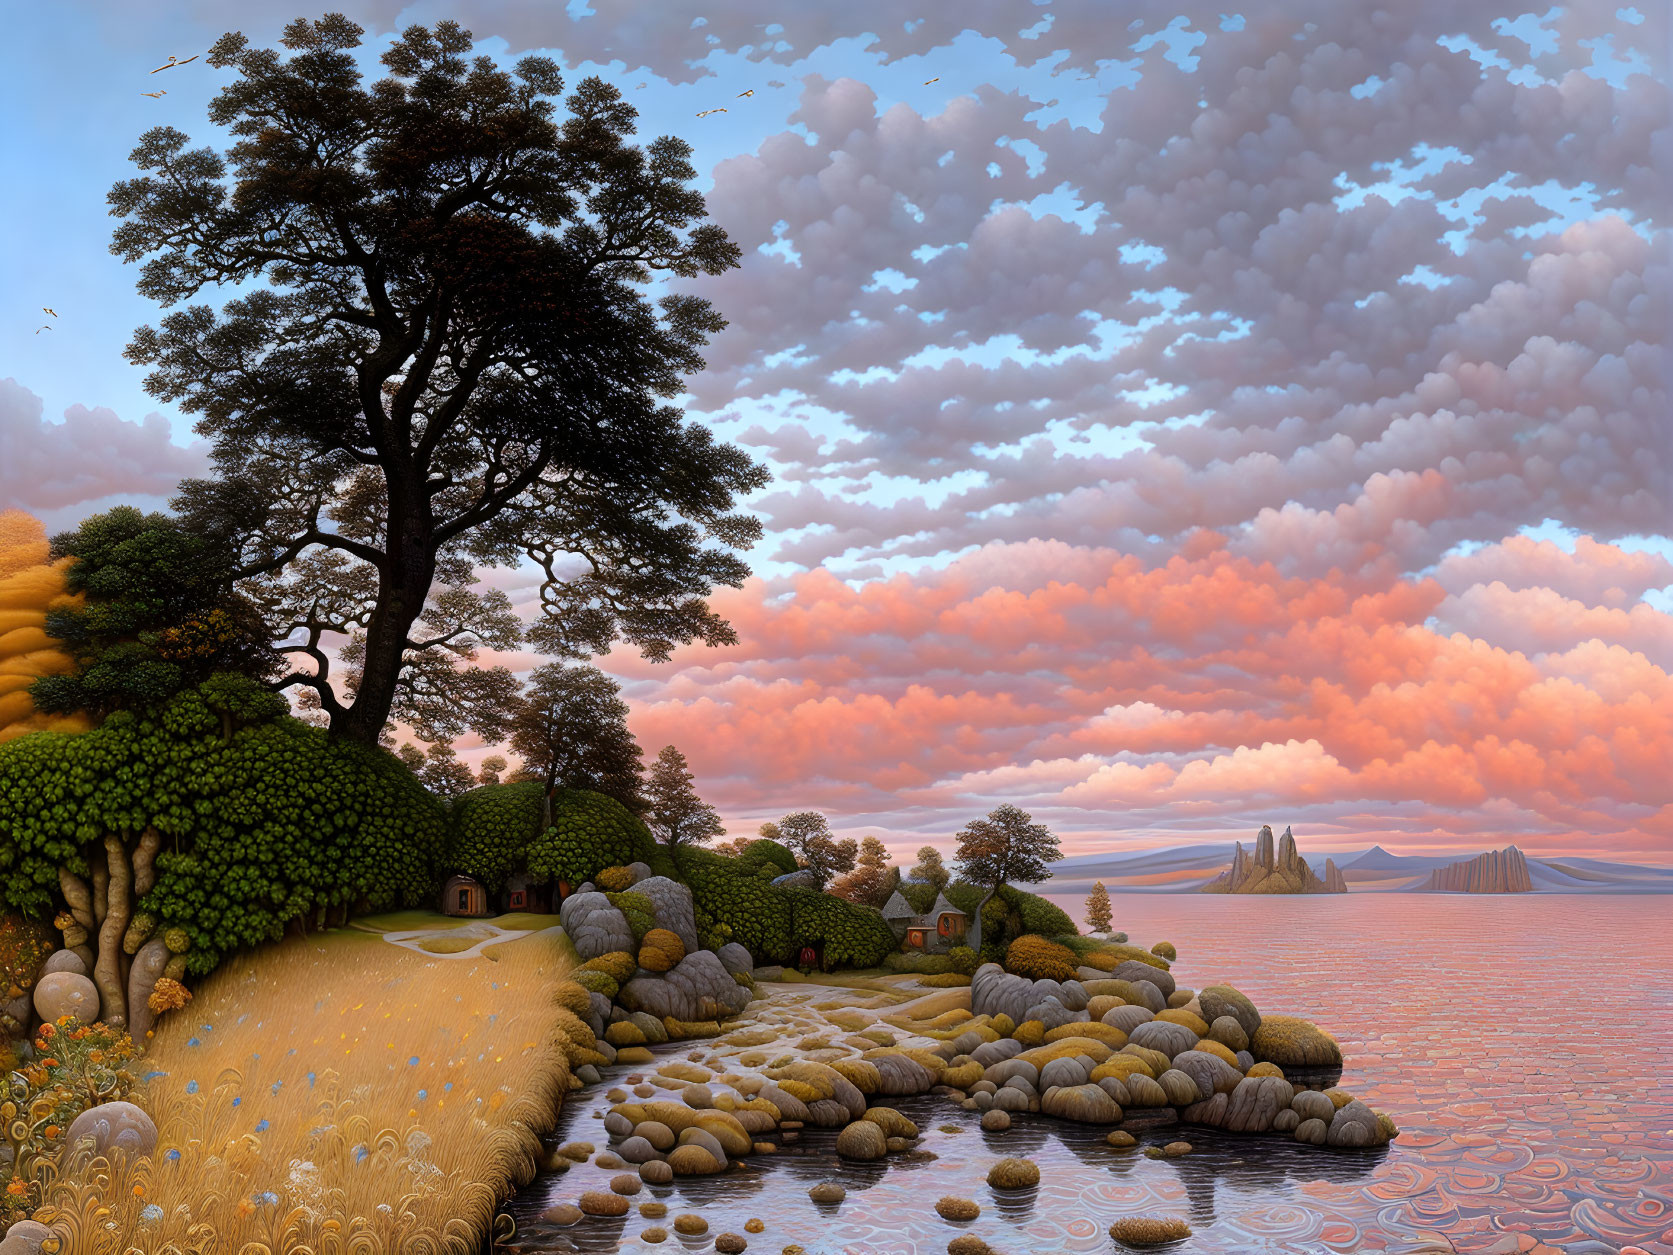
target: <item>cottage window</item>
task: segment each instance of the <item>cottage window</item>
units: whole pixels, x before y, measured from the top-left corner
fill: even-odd
[[[924,930],[918,929],[911,929],[907,935],[907,944],[916,947],[923,947],[925,939],[925,934]]]
[[[526,902],[526,892],[521,889],[516,889],[511,891],[509,900],[511,909],[518,909],[524,907]]]

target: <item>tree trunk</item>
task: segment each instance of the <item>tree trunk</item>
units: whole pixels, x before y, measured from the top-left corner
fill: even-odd
[[[121,1028],[127,1024],[126,992],[122,969],[123,941],[131,916],[133,875],[124,841],[119,835],[107,834],[104,839],[107,864],[107,906],[98,937],[98,952],[92,978],[100,993],[101,1018],[112,1027]]]
[[[423,612],[434,578],[435,568],[429,500],[420,475],[416,484],[405,484],[399,475],[388,476],[390,531],[385,560],[379,571],[379,597],[366,629],[365,655],[353,703],[332,717],[332,734],[368,745],[377,745],[393,707],[411,628]]]
[[[981,900],[975,911],[973,924],[968,936],[967,944],[980,955],[982,940],[982,915],[986,905],[996,894],[1000,886],[995,884]]]
[[[71,914],[82,929],[91,933],[96,926],[91,893],[87,883],[73,873],[61,867],[59,871],[60,889]]]
[[[142,835],[132,857],[133,877],[133,897],[136,904],[155,886],[155,876],[154,860],[161,843],[161,837],[155,828],[147,827]]]

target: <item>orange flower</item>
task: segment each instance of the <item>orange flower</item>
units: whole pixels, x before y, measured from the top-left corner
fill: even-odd
[[[40,1029],[40,1036],[43,1038],[49,1038],[53,1036],[56,1030],[53,1025],[49,1023],[44,1023]]]
[[[6,1188],[7,1194],[15,1197],[19,1197],[28,1193],[28,1186],[19,1178],[14,1176],[8,1184]]]

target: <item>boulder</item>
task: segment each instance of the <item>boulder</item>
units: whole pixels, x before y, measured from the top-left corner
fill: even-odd
[[[1189,1075],[1196,1083],[1204,1097],[1218,1092],[1228,1093],[1236,1089],[1245,1078],[1238,1070],[1217,1056],[1203,1051],[1191,1050],[1174,1056],[1173,1067]]]
[[[156,1147],[158,1135],[156,1126],[149,1115],[133,1103],[118,1101],[99,1105],[82,1112],[69,1126],[64,1143],[65,1147],[74,1147],[85,1138],[92,1141],[96,1154],[105,1155],[118,1151],[137,1156],[151,1154]]]
[[[660,1019],[671,1018],[684,1022],[716,1020],[735,1016],[743,1011],[750,999],[749,991],[738,985],[716,954],[709,951],[698,950],[688,954],[662,976],[641,975],[633,977],[622,986],[618,996],[621,1005],[631,1011],[642,1011]]]
[[[1293,1087],[1284,1079],[1272,1077],[1244,1078],[1231,1092],[1229,1107],[1224,1127],[1234,1132],[1265,1132],[1271,1129],[1278,1114],[1288,1109],[1293,1093]]]
[[[1316,1145],[1325,1145],[1328,1137],[1329,1127],[1324,1121],[1315,1118],[1305,1120],[1297,1127],[1294,1133],[1295,1141]]]
[[[1202,1101],[1186,1106],[1181,1113],[1184,1119],[1189,1122],[1214,1127],[1224,1127],[1228,1115],[1230,1102],[1229,1095],[1216,1092]]]
[[[669,930],[679,937],[688,953],[702,948],[695,924],[692,895],[689,887],[667,877],[649,875],[634,884],[632,891],[650,899],[657,927]]]
[[[1140,1025],[1149,1022],[1155,1018],[1155,1013],[1145,1006],[1126,1004],[1107,1011],[1101,1018],[1100,1022],[1125,1032],[1131,1037],[1132,1031]]]
[[[838,1135],[836,1142],[836,1153],[843,1158],[863,1161],[881,1159],[887,1155],[887,1135],[882,1127],[871,1121],[862,1119],[846,1125]]]
[[[1375,1112],[1361,1100],[1355,1099],[1335,1112],[1328,1131],[1327,1141],[1330,1146],[1353,1147],[1364,1147],[1378,1145],[1383,1141]]]
[[[1077,1086],[1086,1084],[1091,1074],[1090,1056],[1069,1056],[1050,1060],[1039,1072],[1038,1088],[1042,1090],[1054,1086]]]
[[[1037,1020],[1042,1026],[1045,1032],[1068,1024],[1087,1021],[1088,1017],[1085,1011],[1074,1011],[1067,1008],[1054,996],[1048,996],[1028,1006],[1019,1024]]]
[[[1189,1051],[1197,1044],[1199,1037],[1190,1027],[1162,1020],[1153,1020],[1136,1026],[1129,1034],[1129,1043],[1160,1052],[1171,1059],[1184,1052]]]
[[[1237,1020],[1247,1036],[1252,1038],[1262,1022],[1262,1016],[1248,997],[1230,985],[1212,985],[1200,991],[1197,996],[1201,1009],[1202,1018],[1212,1023],[1223,1015],[1230,1015]]]
[[[53,1235],[51,1230],[40,1222],[30,1219],[15,1221],[7,1230],[4,1240],[0,1240],[0,1255],[39,1255],[43,1243]]]
[[[1332,1037],[1308,1021],[1289,1016],[1266,1016],[1251,1034],[1251,1052],[1256,1059],[1271,1062],[1285,1068],[1328,1067],[1342,1065],[1341,1049]]]
[[[1007,1037],[983,1044],[969,1052],[973,1060],[986,1068],[1001,1061],[1013,1058],[1024,1050],[1024,1046],[1013,1038]]]
[[[1247,1050],[1249,1043],[1249,1038],[1238,1019],[1230,1014],[1224,1014],[1213,1020],[1206,1035],[1208,1039],[1224,1045],[1233,1052]]]
[[[993,1109],[984,1113],[981,1120],[981,1127],[986,1131],[995,1132],[1006,1131],[1011,1127],[1011,1119],[1009,1113],[1002,1109]]]
[[[1137,1108],[1152,1108],[1169,1106],[1168,1094],[1155,1079],[1140,1073],[1128,1077],[1125,1084],[1129,1094],[1131,1106]]]
[[[642,1164],[661,1157],[659,1152],[646,1138],[634,1135],[629,1137],[618,1147],[617,1152],[624,1161],[631,1164]]]
[[[1313,1090],[1302,1090],[1295,1093],[1290,1105],[1302,1119],[1318,1119],[1328,1124],[1334,1118],[1336,1106],[1324,1092]]]
[[[1117,1076],[1105,1076],[1094,1082],[1104,1089],[1119,1106],[1127,1106],[1131,1100],[1124,1080]]]
[[[38,976],[44,976],[59,972],[68,972],[72,974],[85,976],[89,975],[89,968],[80,954],[73,950],[61,949],[55,951],[47,957]]]
[[[610,903],[605,894],[595,891],[575,892],[564,900],[560,909],[560,921],[580,957],[588,961],[608,952],[636,952],[633,933],[623,913]]]
[[[32,999],[36,1012],[43,1022],[53,1022],[66,1015],[72,1015],[86,1025],[98,1021],[100,1004],[97,988],[89,978],[65,971],[42,977],[35,985]]]
[[[1097,1084],[1080,1084],[1049,1089],[1041,1099],[1041,1112],[1058,1118],[1083,1123],[1118,1123],[1122,1118],[1122,1110],[1113,1098]]]
[[[641,882],[653,876],[653,872],[649,865],[642,861],[635,861],[627,865],[627,869],[632,878],[632,885],[636,886]]]
[[[1177,987],[1176,982],[1171,973],[1138,960],[1126,960],[1118,965],[1110,974],[1111,979],[1125,980],[1131,983],[1147,982],[1158,988],[1165,999],[1174,992]]]
[[[736,942],[729,942],[721,947],[716,953],[722,964],[727,970],[735,975],[751,975],[754,969],[753,958],[745,947]]]
[[[1157,1082],[1166,1094],[1169,1106],[1187,1106],[1200,1100],[1203,1096],[1194,1078],[1186,1073],[1176,1068],[1170,1068],[1162,1073]]]
[[[996,1189],[1018,1189],[1036,1187],[1041,1179],[1038,1166],[1030,1160],[1016,1158],[1006,1158],[998,1161],[990,1167],[987,1179],[989,1186]]]

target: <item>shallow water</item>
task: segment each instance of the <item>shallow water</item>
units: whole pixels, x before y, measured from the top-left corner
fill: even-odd
[[[1403,1130],[1386,1151],[1330,1151],[1182,1126],[1140,1134],[1141,1140],[1168,1141],[1182,1136],[1198,1149],[1184,1160],[1158,1161],[1110,1149],[1097,1131],[1037,1116],[1016,1116],[1011,1131],[987,1135],[972,1114],[932,1096],[898,1102],[924,1132],[933,1161],[844,1164],[831,1151],[834,1132],[812,1130],[773,1156],[713,1179],[678,1179],[632,1200],[663,1200],[669,1220],[589,1220],[560,1232],[529,1223],[549,1204],[604,1186],[612,1172],[587,1164],[530,1185],[512,1206],[525,1251],[708,1250],[714,1233],[741,1232],[751,1216],[768,1222],[750,1251],[774,1252],[799,1242],[810,1254],[938,1255],[957,1232],[976,1232],[1002,1251],[1107,1251],[1109,1221],[1126,1214],[1179,1217],[1190,1221],[1194,1237],[1174,1249],[1207,1252],[1405,1251],[1443,1233],[1461,1252],[1482,1250],[1512,1232],[1555,1244],[1637,1244],[1656,1255],[1673,1255],[1673,902],[1664,897],[1467,897],[1387,894],[1303,899],[1114,895],[1116,923],[1136,941],[1172,940],[1180,948],[1175,975],[1193,988],[1226,979],[1244,989],[1265,1010],[1309,1016],[1336,1035],[1346,1056],[1342,1084],[1391,1114]],[[1003,1155],[1025,1155],[1040,1164],[1044,1181],[1036,1193],[999,1199],[985,1184],[987,1166]],[[607,1143],[596,1113],[607,1107],[602,1086],[571,1098],[558,1139]],[[682,1211],[699,1211],[710,1222],[705,1239],[669,1238],[660,1248],[637,1242],[636,1234],[656,1223],[665,1227]],[[976,1199],[984,1213],[969,1225],[940,1221],[932,1203],[944,1194]],[[833,1178],[849,1188],[847,1201],[835,1208],[816,1207],[805,1195],[810,1184]],[[1079,916],[1079,899],[1059,903]]]

